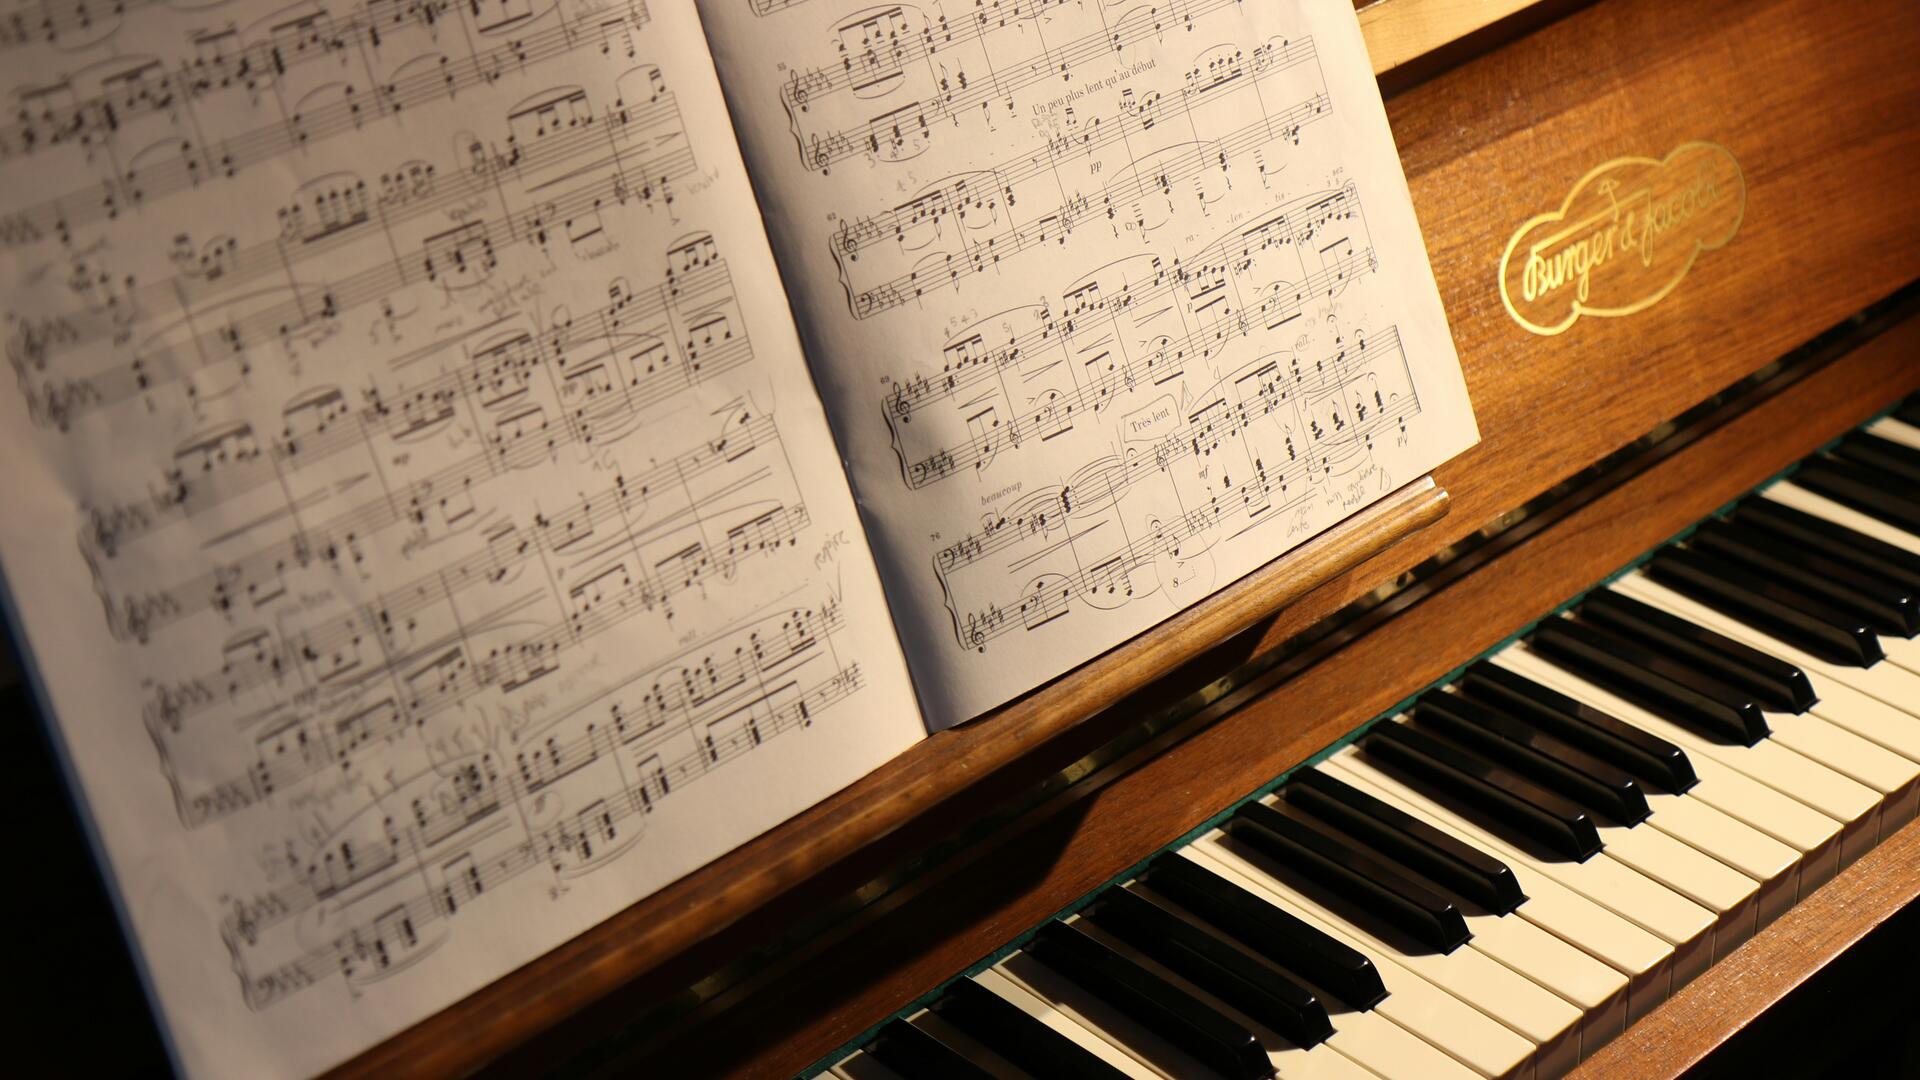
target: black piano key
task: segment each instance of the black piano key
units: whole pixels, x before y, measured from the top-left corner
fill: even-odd
[[[1813,457],[1805,461],[1791,477],[1794,483],[1908,532],[1920,532],[1920,500],[1912,496],[1910,486],[1876,469],[1854,463]]]
[[[1620,767],[1642,782],[1675,793],[1686,792],[1698,779],[1685,752],[1674,744],[1510,670],[1483,660],[1471,665],[1456,685],[1470,699],[1482,700]]]
[[[1913,426],[1920,426],[1920,393],[1905,399],[1894,407],[1892,414],[1895,418]]]
[[[1708,678],[1675,658],[1639,646],[1591,626],[1561,618],[1544,619],[1527,638],[1534,650],[1601,686],[1703,734],[1742,745],[1753,745],[1770,733],[1760,707],[1751,696]]]
[[[1124,1074],[1014,1004],[970,980],[964,978],[951,985],[943,996],[931,1006],[931,1011],[1023,1071],[1035,1077],[1060,1077],[1064,1080],[1122,1080]]]
[[[1580,618],[1651,649],[1666,651],[1697,667],[1708,676],[1753,695],[1765,708],[1801,714],[1816,703],[1817,697],[1807,676],[1797,667],[1709,629],[1609,589],[1592,591],[1575,609]]]
[[[893,1071],[910,1080],[994,1080],[992,1073],[977,1065],[929,1033],[903,1020],[896,1019],[883,1027],[874,1041],[865,1048],[865,1052]]]
[[[1634,777],[1534,728],[1500,714],[1482,704],[1442,692],[1432,692],[1421,698],[1412,715],[1418,726],[1431,726],[1437,733],[1484,758],[1496,762],[1588,808],[1629,826],[1638,824],[1652,813]]]
[[[1504,862],[1324,772],[1310,768],[1295,774],[1281,790],[1283,798],[1330,822],[1429,879],[1498,915],[1510,914],[1528,899],[1515,876]]]
[[[1387,861],[1331,827],[1294,808],[1280,809],[1257,802],[1242,805],[1223,827],[1228,835],[1302,874],[1354,908],[1371,915],[1437,952],[1450,953],[1471,938],[1463,916],[1450,900],[1392,867]]]
[[[1054,920],[1041,928],[1025,950],[1037,959],[1196,1060],[1226,1076],[1254,1080],[1271,1076],[1274,1071],[1270,1058],[1251,1031],[1068,924]]]
[[[1720,611],[1823,660],[1847,666],[1868,667],[1885,656],[1871,628],[1781,584],[1706,552],[1670,547],[1655,555],[1645,566],[1646,573],[1656,581],[1700,603]]]
[[[1687,542],[1691,546],[1718,554],[1807,593],[1865,622],[1877,632],[1907,637],[1920,630],[1920,608],[1912,592],[1897,583],[1821,556],[1816,553],[1764,535],[1746,535],[1727,523],[1714,521],[1702,524]]]
[[[1260,1023],[1266,1025],[1300,1047],[1310,1047],[1328,1039],[1333,1030],[1329,1016],[1312,991],[1228,943],[1133,892],[1116,887],[1108,890],[1084,914],[1093,924]]]
[[[1156,893],[1169,899],[1265,959],[1359,1010],[1371,1009],[1387,996],[1377,969],[1365,955],[1192,860],[1166,853],[1152,862],[1140,879]]]
[[[1910,485],[1920,485],[1920,450],[1865,431],[1856,431],[1842,439],[1833,449],[1834,456],[1879,470],[1899,477]]]
[[[1603,849],[1594,824],[1583,808],[1509,771],[1399,723],[1377,723],[1360,743],[1366,752],[1428,783],[1460,802],[1478,808],[1488,819],[1506,829],[1532,838],[1558,854],[1582,862]]]
[[[1897,581],[1909,589],[1920,590],[1920,555],[1845,526],[1766,498],[1751,498],[1736,507],[1731,519],[1737,524],[1761,530],[1820,554]]]

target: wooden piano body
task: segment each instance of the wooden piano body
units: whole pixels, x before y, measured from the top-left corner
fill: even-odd
[[[1163,629],[1061,691],[929,741],[865,781],[353,1063],[346,1072],[540,1070],[559,1064],[612,1075],[790,1075],[1626,561],[1920,384],[1920,326],[1897,304],[1883,333],[1857,347],[1846,332],[1804,378],[1590,496],[1489,560],[1314,662],[1248,675],[1322,620],[1920,277],[1920,63],[1920,15],[1908,0],[1607,0],[1594,4],[1383,0],[1362,11],[1406,170],[1484,438],[1435,476],[1448,497],[1416,491],[1316,555],[1316,569],[1362,560],[1240,636],[1207,644],[1273,593],[1313,582],[1302,574],[1236,599],[1240,612]],[[1695,139],[1726,146],[1744,172],[1746,207],[1733,241],[1707,253],[1660,303],[1624,318],[1587,317],[1557,336],[1529,333],[1503,308],[1497,282],[1503,245],[1525,220],[1558,206],[1579,176],[1625,154],[1656,157]],[[1592,1075],[1676,1073],[1920,891],[1920,833],[1908,828],[1587,1064]],[[1090,719],[1088,705],[1139,670],[1194,652],[1193,659]],[[1385,538],[1426,527],[1367,559]]]
[[[1191,646],[1231,621],[1164,628],[1041,714],[1019,706],[925,743],[863,782],[353,1063],[346,1072],[578,1069],[628,1075],[787,1075],[799,1070],[1627,561],[1920,384],[1920,326],[1900,303],[1868,330],[1839,331],[1809,372],[1762,402],[1735,402],[1688,438],[1596,482],[1523,540],[1341,645],[1250,676],[1349,605],[1920,278],[1920,63],[1920,15],[1908,0],[1605,0],[1592,4],[1381,0],[1361,13],[1480,425],[1482,443],[1435,474],[1446,497],[1414,492],[1366,525],[1377,538],[1428,526],[1317,587],[1242,635]],[[1695,139],[1726,146],[1744,173],[1746,209],[1732,242],[1700,258],[1665,299],[1631,316],[1586,318],[1552,337],[1526,331],[1501,304],[1498,269],[1506,240],[1533,215],[1557,208],[1583,173],[1621,155],[1657,157]],[[1586,1065],[1592,1075],[1671,1075],[1750,1019],[1920,891],[1920,833],[1909,827]],[[1166,649],[1195,658],[1091,718],[1085,704]],[[1351,530],[1319,554],[1316,574],[1384,544]]]
[[[674,1077],[792,1075],[1644,551],[1920,385],[1920,325],[1909,286],[1920,278],[1920,11],[1911,0],[1376,0],[1361,13],[1482,433],[1482,443],[1385,507],[1227,598],[997,715],[931,739],[857,785],[343,1067],[359,1075],[548,1072]],[[1706,252],[1660,301],[1625,317],[1586,317],[1554,336],[1528,332],[1501,303],[1501,251],[1524,221],[1557,207],[1589,169],[1620,156],[1658,157],[1697,139],[1726,147],[1744,174],[1745,210],[1730,243]],[[1920,823],[1896,835],[1583,1066],[1588,1076],[1674,1075],[1920,894]],[[1802,361],[1657,442],[1642,437],[1797,349]],[[1470,572],[1435,567],[1432,557],[1464,543]],[[1385,603],[1356,607],[1385,582],[1413,582]],[[1577,476],[1582,481],[1542,505],[1536,499]],[[1545,505],[1515,525],[1511,511]]]

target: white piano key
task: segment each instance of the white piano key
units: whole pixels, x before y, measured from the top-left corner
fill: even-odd
[[[1883,634],[1876,635],[1888,664],[1913,677],[1920,678],[1920,638],[1907,638]]]
[[[1763,927],[1790,908],[1798,897],[1802,853],[1704,802],[1683,794],[1647,791],[1645,795],[1652,813],[1645,823],[1711,856],[1761,884],[1756,899],[1756,929]]]
[[[1713,956],[1723,956],[1752,936],[1757,923],[1759,882],[1657,829],[1643,826],[1629,827],[1609,824],[1596,818],[1594,823],[1606,855],[1681,894],[1715,913]]]
[[[915,1027],[928,1034],[970,1062],[996,1077],[1019,1075],[1018,1067],[964,1030],[924,1008],[904,1018]]]
[[[1806,674],[1820,700],[1812,711],[1918,762],[1920,736],[1894,734],[1907,725],[1886,726],[1885,713],[1859,703],[1858,694],[1920,719],[1920,676],[1900,667],[1880,662],[1869,668],[1848,667],[1818,659],[1740,620],[1676,592],[1634,570],[1614,584],[1621,591],[1799,667]],[[1871,730],[1861,730],[1849,722],[1856,716],[1876,716]],[[1901,745],[1888,744],[1887,738],[1898,739]]]
[[[1883,663],[1866,670],[1824,663],[1745,623],[1665,587],[1635,571],[1615,583],[1622,592],[1799,667],[1820,699],[1807,716],[1767,711],[1765,715],[1776,740],[1881,793],[1883,801],[1881,835],[1887,835],[1920,812],[1920,756],[1920,718],[1856,691],[1850,683],[1869,685],[1920,710],[1920,677]]]
[[[1684,747],[1697,764],[1700,757],[1713,759],[1842,823],[1841,865],[1849,863],[1872,846],[1878,835],[1880,798],[1875,792],[1808,759],[1768,738],[1751,747],[1734,747],[1710,741],[1618,697],[1516,644],[1496,655],[1496,661]]]
[[[1335,1032],[1326,1044],[1337,1048],[1346,1057],[1386,1080],[1433,1077],[1437,1080],[1472,1080],[1478,1075],[1443,1052],[1375,1011],[1359,1011],[1343,1006],[1343,1011],[1334,1016]]]
[[[1103,1040],[1157,1076],[1173,1079],[1211,1074],[1211,1070],[1180,1049],[1126,1015],[1083,986],[1053,970],[1022,950],[1004,958],[990,969]]]
[[[1920,553],[1920,537],[1794,484],[1789,480],[1783,480],[1761,491],[1762,496],[1833,522],[1872,537],[1916,553]]]
[[[1646,1014],[1667,998],[1671,984],[1672,945],[1537,870],[1532,858],[1459,819],[1444,819],[1386,787],[1376,786],[1370,778],[1342,766],[1365,763],[1349,747],[1320,767],[1347,783],[1505,862],[1528,898],[1514,913],[1560,940],[1569,943],[1628,979],[1627,1024]]]
[[[1759,884],[1756,899],[1756,928],[1769,922],[1793,905],[1798,895],[1802,852],[1702,801],[1649,786],[1641,786],[1650,814],[1640,825],[1649,826],[1722,863]]]
[[[1828,677],[1825,672],[1803,668],[1818,697],[1811,711],[1822,718],[1846,728],[1911,761],[1920,763],[1920,696],[1908,702],[1905,707],[1876,698],[1840,680]]]
[[[1310,912],[1323,922],[1337,927],[1371,957],[1387,956],[1444,991],[1484,1013],[1538,1047],[1537,1071],[1551,1077],[1566,1072],[1578,1061],[1580,1012],[1576,1007],[1480,953],[1469,944],[1444,955],[1433,951],[1382,926],[1378,929],[1356,924],[1306,891],[1275,875],[1273,864],[1216,830],[1189,846],[1227,863],[1246,877],[1255,877],[1270,893],[1286,901],[1289,910]]]
[[[1388,995],[1373,1010],[1438,1048],[1482,1077],[1534,1076],[1538,1045],[1400,964],[1388,951],[1346,930],[1340,922],[1329,920],[1272,890],[1267,874],[1239,859],[1237,854],[1198,842],[1180,849],[1180,853],[1366,955],[1377,969]]]
[[[1368,1080],[1373,1074],[1348,1059],[1327,1041],[1309,1048],[1299,1046],[1141,952],[1105,931],[1091,921],[1076,916],[1067,920],[1092,937],[1253,1032],[1265,1050],[1278,1075],[1306,1080]]]
[[[1880,793],[1882,800],[1881,825],[1883,837],[1913,818],[1916,801],[1920,799],[1920,766],[1815,714],[1766,713],[1773,739]]]
[[[1459,907],[1472,937],[1470,947],[1565,1000],[1583,1015],[1582,1046],[1596,1047],[1617,1031],[1606,1031],[1607,1023],[1624,1021],[1628,977],[1515,914],[1502,917],[1468,902]],[[1587,1037],[1584,1016],[1593,1014],[1597,1023],[1591,1039]],[[1264,801],[1277,804],[1279,797],[1270,795]]]
[[[1752,936],[1757,922],[1759,883],[1653,827],[1597,826],[1606,855],[1681,894],[1717,914],[1714,935],[1714,957],[1723,957]]]
[[[1473,936],[1471,947],[1572,1004],[1580,1013],[1579,1056],[1582,1060],[1623,1031],[1628,1011],[1630,981],[1628,977],[1515,913],[1502,916],[1475,909],[1464,916]]]
[[[1536,857],[1515,845],[1502,843],[1501,849],[1521,855],[1536,870],[1666,941],[1674,948],[1672,985],[1678,987],[1705,969],[1711,961],[1716,914],[1601,853],[1579,863]],[[1348,770],[1400,796],[1402,802],[1413,803],[1467,841],[1481,843],[1493,837],[1477,824],[1379,768],[1350,747],[1323,763]]]
[[[907,1080],[898,1073],[863,1051],[858,1051],[832,1068],[829,1073],[837,1080]]]
[[[1891,416],[1885,416],[1867,425],[1865,429],[1876,436],[1920,450],[1920,429]]]
[[[1069,1016],[1008,978],[996,968],[989,968],[976,974],[971,980],[1017,1007],[1132,1080],[1157,1080],[1160,1075],[1121,1050],[1077,1019]]]
[[[1761,492],[1763,496],[1854,530],[1868,536],[1920,554],[1920,536],[1839,503],[1787,481],[1782,481]],[[1889,664],[1907,673],[1920,676],[1920,640],[1884,635],[1876,635]]]
[[[1841,823],[1705,755],[1689,755],[1699,781],[1683,797],[1707,804],[1747,824],[1801,852],[1799,895],[1804,896],[1832,877],[1838,866],[1841,830]],[[1502,662],[1505,652],[1494,657],[1493,662],[1519,670]]]
[[[1580,1056],[1585,1057],[1623,1030],[1627,1013],[1630,978],[1519,914],[1496,915],[1465,900],[1459,909],[1472,937],[1470,947],[1565,1000],[1581,1013]]]

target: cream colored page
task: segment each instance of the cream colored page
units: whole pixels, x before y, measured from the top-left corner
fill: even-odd
[[[0,36],[0,71],[20,110],[0,131],[0,298],[14,383],[0,388],[0,561],[180,1059],[190,1074],[257,1078],[313,1074],[437,1011],[859,777],[924,735],[872,562],[785,305],[691,0],[343,0],[125,4],[80,20],[75,0],[47,0],[58,38]]]
[[[874,541],[928,719],[937,728],[975,715],[1146,629],[1474,443],[1478,434],[1350,0],[699,0],[806,342]]]

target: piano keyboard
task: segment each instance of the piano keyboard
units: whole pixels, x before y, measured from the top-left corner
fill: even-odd
[[[1319,761],[1036,930],[1017,948],[952,983],[814,1071],[845,1080],[944,1078],[1550,1078],[1564,1073],[1913,817],[1920,802],[1920,398],[1854,433],[1478,660]]]

